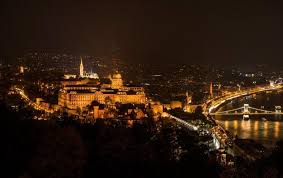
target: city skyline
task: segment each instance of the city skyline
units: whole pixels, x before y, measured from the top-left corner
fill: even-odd
[[[263,0],[229,1],[225,0],[179,1],[156,0],[152,1],[118,0],[99,0],[71,2],[66,0],[48,1],[33,0],[23,1],[0,1],[0,129],[1,133],[0,162],[2,166],[1,177],[10,178],[88,178],[97,177],[150,178],[181,177],[222,178],[263,177],[274,178],[283,177],[283,52],[282,0]]]

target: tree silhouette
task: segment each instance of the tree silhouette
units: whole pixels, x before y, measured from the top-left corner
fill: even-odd
[[[86,151],[80,136],[74,127],[68,126],[70,127],[60,128],[56,127],[48,130],[46,134],[43,138],[41,142],[38,146],[34,155],[29,163],[24,175],[28,177],[47,177],[65,177],[76,178],[81,177],[84,164],[86,163]]]

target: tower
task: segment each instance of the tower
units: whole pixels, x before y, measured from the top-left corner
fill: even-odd
[[[20,73],[23,74],[24,72],[24,67],[22,66],[20,66]]]
[[[244,113],[247,113],[245,114],[249,113],[249,104],[244,104]]]
[[[117,73],[115,74],[113,74],[110,79],[111,81],[111,87],[115,89],[119,89],[119,88],[123,87],[123,82],[121,74]]]
[[[210,97],[213,98],[213,85],[211,81],[210,86]]]
[[[79,59],[81,59],[80,68],[80,77],[84,77],[84,68],[82,60],[82,58]]]
[[[190,96],[187,90],[186,93],[186,104],[190,104],[192,99],[191,94]]]

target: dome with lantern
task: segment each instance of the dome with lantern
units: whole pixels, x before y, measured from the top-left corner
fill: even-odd
[[[120,73],[116,73],[115,75],[114,73],[112,78],[115,79],[122,79],[122,77]]]

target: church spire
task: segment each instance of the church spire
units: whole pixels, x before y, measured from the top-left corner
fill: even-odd
[[[84,68],[83,64],[82,57],[80,57],[81,61],[80,66],[80,77],[84,77]]]

